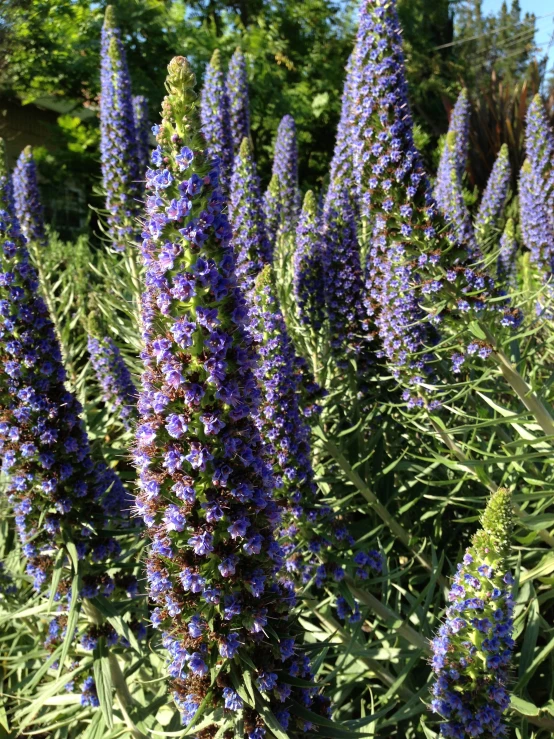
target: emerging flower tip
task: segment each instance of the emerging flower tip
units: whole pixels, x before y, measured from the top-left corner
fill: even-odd
[[[115,28],[117,25],[114,7],[112,5],[108,5],[105,12],[104,25],[105,28]]]
[[[305,213],[311,215],[315,215],[317,211],[317,204],[314,192],[312,190],[308,190],[305,195],[303,205],[303,209]]]
[[[249,138],[244,137],[241,143],[239,153],[241,159],[251,156],[253,153],[251,144]]]
[[[0,177],[7,175],[6,154],[6,148],[4,139],[0,136]]]
[[[493,493],[482,516],[481,522],[484,532],[489,536],[500,551],[504,553],[508,550],[510,543],[510,538],[513,525],[512,500],[510,491],[505,488],[500,488]]]
[[[212,55],[210,62],[210,66],[215,70],[221,70],[222,65],[221,62],[221,53],[219,49],[215,49]]]
[[[189,88],[193,88],[196,84],[196,79],[190,63],[186,57],[181,56],[177,56],[172,59],[168,65],[168,73],[167,84],[172,87],[177,89],[180,91]]]
[[[271,286],[273,283],[273,273],[271,265],[266,264],[262,270],[256,278],[255,283],[255,288],[257,292],[261,292],[266,286]]]

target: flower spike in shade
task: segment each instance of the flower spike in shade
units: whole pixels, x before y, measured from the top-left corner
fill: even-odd
[[[133,97],[133,103],[134,123],[136,135],[137,147],[138,170],[139,180],[144,180],[146,170],[150,162],[150,154],[151,148],[149,139],[151,127],[149,122],[148,103],[145,96],[139,95]]]
[[[245,693],[237,694],[235,681],[238,659],[248,666],[255,692],[261,692],[291,737],[301,736],[305,723],[290,712],[288,674],[293,673],[311,682],[309,661],[301,657],[291,612],[295,599],[293,583],[279,575],[281,552],[274,535],[283,514],[273,498],[274,479],[255,420],[260,393],[253,373],[256,361],[247,327],[247,309],[242,292],[237,285],[231,235],[218,186],[218,173],[200,132],[194,74],[187,59],[176,56],[168,66],[167,95],[162,104],[162,122],[156,129],[160,167],[149,174],[142,251],[146,271],[143,310],[144,365],[134,457],[140,479],[135,509],[145,520],[152,541],[146,568],[151,598],[157,606],[151,615],[168,651],[173,693],[186,725],[209,694],[206,708],[215,723],[208,729],[211,736],[222,710],[238,712],[263,736],[265,724]],[[327,706],[314,688],[305,692],[293,687],[290,693],[313,710],[325,712]]]
[[[202,131],[206,140],[208,152],[211,157],[219,159],[219,181],[222,192],[227,195],[229,191],[233,165],[233,144],[231,134],[231,121],[229,107],[229,100],[222,66],[220,50],[216,49],[207,68],[201,99],[201,111]]]
[[[119,349],[111,337],[102,335],[96,324],[94,314],[89,320],[88,350],[97,380],[103,391],[103,400],[110,405],[112,409],[117,409],[119,418],[128,431],[136,414],[137,390]]]
[[[44,212],[38,187],[37,170],[31,147],[27,146],[20,154],[13,175],[13,184],[15,207],[15,211],[23,234],[27,240],[42,246],[46,245],[46,236],[44,220]]]
[[[235,159],[234,170],[231,185],[231,198],[229,208],[229,213],[233,236],[232,243],[236,260],[236,274],[243,290],[250,290],[254,279],[264,266],[272,261],[271,249],[265,228],[263,206],[258,175],[250,141],[248,138],[244,138],[240,146],[240,151]]]
[[[511,169],[509,158],[509,151],[507,145],[503,144],[498,155],[488,180],[475,221],[475,228],[478,235],[482,235],[487,225],[495,225],[502,212],[505,203],[510,181]]]
[[[497,265],[497,278],[499,283],[509,290],[517,290],[517,266],[516,259],[518,244],[515,235],[515,231],[514,224],[512,219],[508,219],[502,236],[500,242],[500,248]]]
[[[268,188],[264,195],[264,203],[263,203],[267,236],[269,240],[271,250],[273,251],[280,230],[281,220],[281,210],[280,189],[279,178],[275,173],[271,178]]]
[[[464,88],[461,92],[453,109],[449,126],[449,133],[453,134],[453,145],[445,141],[437,174],[437,182],[434,193],[436,201],[443,212],[448,210],[450,197],[449,196],[451,174],[453,170],[457,179],[461,183],[466,168],[469,145],[469,121],[471,108],[468,98],[467,90]]]
[[[100,118],[102,176],[108,214],[108,234],[114,249],[120,252],[124,251],[127,244],[135,239],[135,219],[138,212],[138,201],[141,193],[137,145],[130,80],[125,54],[119,30],[116,25],[114,10],[112,6],[107,6],[102,30],[101,51],[101,85]]]
[[[478,736],[482,739],[493,739],[508,735],[507,728],[502,721],[502,715],[510,701],[507,689],[513,645],[513,578],[507,567],[512,525],[512,510],[511,493],[502,487],[491,496],[481,521],[482,528],[476,533],[458,568],[448,596],[449,604],[446,613],[446,619],[432,642],[433,653],[432,666],[436,681],[432,688],[431,709],[442,717],[441,736],[461,739]]]
[[[81,589],[74,597],[89,598],[99,595],[109,596],[116,587],[132,587],[129,578],[113,571],[120,553],[119,542],[107,531],[127,527],[130,505],[123,487],[113,471],[93,460],[88,437],[80,417],[81,408],[74,395],[65,388],[65,376],[60,349],[48,311],[38,292],[37,276],[13,211],[11,184],[4,165],[4,143],[0,140],[0,446],[2,453],[2,471],[8,476],[7,491],[8,501],[15,511],[16,527],[27,562],[27,573],[32,576],[34,588],[44,594],[52,579],[57,553],[66,549],[67,539],[73,543],[80,561]],[[71,576],[65,567],[55,599],[59,601],[69,593]]]
[[[250,123],[249,100],[246,60],[240,47],[235,50],[230,62],[227,77],[227,88],[229,100],[231,134],[234,154],[237,157],[242,140],[250,137]]]
[[[316,201],[313,191],[309,190],[306,194],[296,232],[296,250],[294,256],[294,266],[293,287],[299,317],[302,324],[312,328],[316,333],[321,328],[325,319],[325,302],[321,245]]]
[[[275,145],[274,158],[272,174],[277,175],[279,183],[280,220],[281,229],[285,233],[289,233],[295,229],[300,209],[300,194],[298,180],[298,152],[296,126],[293,116],[285,115],[279,125]]]

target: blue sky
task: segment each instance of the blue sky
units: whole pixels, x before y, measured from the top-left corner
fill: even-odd
[[[554,15],[537,20],[536,43],[541,44],[540,49],[544,54],[548,48],[549,56],[549,68],[551,71],[554,67]],[[520,4],[523,12],[527,12],[534,13],[537,18],[554,13],[554,4],[553,0],[520,0]],[[502,4],[502,0],[483,0],[483,9],[486,14],[499,12]]]

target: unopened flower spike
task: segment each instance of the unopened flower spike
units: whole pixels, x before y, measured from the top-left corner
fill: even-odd
[[[146,566],[150,598],[156,605],[151,618],[168,652],[173,695],[187,726],[209,694],[202,720],[214,716],[207,730],[212,734],[223,710],[251,726],[250,738],[265,736],[264,720],[243,692],[237,692],[237,658],[250,672],[253,684],[288,735],[299,738],[306,729],[305,721],[291,710],[293,698],[314,711],[326,713],[327,704],[315,687],[298,688],[287,682],[289,674],[312,682],[310,662],[302,653],[292,612],[295,600],[293,583],[280,573],[282,553],[274,535],[283,515],[273,496],[274,479],[255,420],[260,394],[253,372],[256,360],[247,326],[247,306],[237,283],[231,235],[217,174],[200,131],[194,77],[188,60],[177,56],[168,67],[167,90],[157,134],[160,167],[149,174],[142,251],[146,271],[143,310],[144,365],[134,459],[140,478],[135,510],[144,519],[152,541]]]
[[[227,88],[229,100],[230,121],[231,133],[234,155],[237,156],[243,139],[250,137],[250,115],[246,60],[243,51],[238,47],[235,51],[230,62],[227,77]]]
[[[229,192],[230,182],[233,166],[233,147],[228,94],[222,64],[220,51],[216,49],[207,68],[204,84],[202,91],[200,112],[202,124],[202,131],[206,140],[209,156],[219,161],[219,179],[221,190],[226,196]]]
[[[508,728],[501,719],[510,702],[507,688],[513,648],[513,602],[512,587],[514,580],[507,567],[512,527],[512,506],[511,493],[502,487],[491,496],[481,520],[481,528],[475,535],[458,568],[448,596],[449,605],[446,611],[446,618],[432,642],[433,655],[432,664],[435,680],[431,690],[432,694],[431,709],[442,717],[441,736],[462,739],[473,737],[492,739],[508,735]]]
[[[137,147],[138,171],[139,180],[144,181],[146,170],[150,162],[150,151],[151,153],[150,138],[151,128],[148,107],[148,102],[145,96],[139,95],[133,97],[133,103],[134,123],[136,135]]]
[[[301,214],[296,231],[296,248],[294,256],[293,289],[299,318],[302,324],[316,332],[320,331],[325,319],[325,299],[323,275],[322,249],[319,218],[317,210],[317,205],[314,193],[310,190],[306,193]]]
[[[46,243],[46,236],[44,218],[44,211],[41,200],[38,184],[37,167],[33,156],[31,147],[27,146],[21,153],[17,161],[13,174],[13,184],[15,208],[15,213],[18,219],[22,233],[28,241],[43,247]]]
[[[511,168],[509,158],[509,151],[507,145],[503,144],[498,155],[488,180],[479,208],[475,221],[475,228],[477,236],[482,238],[485,232],[486,226],[494,226],[501,215],[505,204],[511,177]]]
[[[136,239],[135,226],[141,192],[138,153],[130,78],[120,32],[116,24],[115,14],[112,6],[107,6],[102,30],[101,51],[100,145],[103,187],[106,200],[108,235],[115,250],[121,252]]]
[[[88,349],[94,371],[98,382],[103,392],[102,398],[108,404],[112,411],[115,410],[124,427],[129,430],[137,414],[136,407],[138,393],[118,346],[102,329],[94,312],[89,316],[88,327]]]
[[[272,258],[271,247],[266,232],[260,184],[251,144],[249,138],[244,138],[235,161],[231,187],[231,196],[229,206],[229,218],[232,231],[232,243],[236,260],[236,274],[242,288],[247,291],[251,288],[255,277],[265,265],[271,263]]]
[[[4,143],[0,140],[0,447],[8,501],[15,513],[16,528],[35,590],[45,596],[52,577],[58,552],[66,550],[67,538],[74,544],[80,561],[81,589],[79,599],[111,595],[117,587],[133,596],[137,591],[136,579],[116,569],[121,548],[112,530],[128,528],[130,503],[118,476],[103,463],[93,461],[89,440],[80,416],[82,410],[74,395],[66,389],[60,349],[48,311],[38,291],[38,279],[14,213],[11,184],[4,165]],[[63,641],[62,624],[71,594],[71,575],[69,562],[64,562],[62,576],[54,599],[61,613],[52,619],[44,646],[54,650]],[[85,649],[95,641],[94,627],[87,627],[83,637]],[[117,641],[117,635],[111,628],[110,635]]]
[[[508,219],[500,241],[500,247],[497,264],[497,279],[500,285],[504,286],[508,290],[517,290],[517,264],[516,260],[518,245],[515,234],[515,227],[512,219]]]

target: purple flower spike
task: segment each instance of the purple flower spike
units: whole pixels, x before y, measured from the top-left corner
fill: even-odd
[[[294,229],[300,212],[300,194],[298,180],[298,152],[296,126],[293,116],[287,115],[282,118],[277,131],[272,174],[277,176],[279,184],[280,224],[283,233],[291,233]]]
[[[467,89],[462,89],[450,116],[449,133],[453,134],[453,145],[445,142],[439,165],[434,196],[443,213],[447,213],[449,208],[452,171],[454,171],[457,181],[461,182],[466,168],[469,145],[469,123],[471,107],[468,98]]]
[[[490,739],[506,735],[506,728],[502,721],[502,715],[510,703],[508,688],[513,647],[513,598],[511,590],[512,576],[506,569],[506,559],[509,551],[512,520],[512,505],[510,492],[500,488],[490,499],[482,519],[482,528],[473,536],[472,546],[467,549],[463,562],[459,564],[448,598],[449,603],[446,613],[446,619],[432,642],[433,657],[431,662],[436,681],[432,687],[431,709],[442,717],[441,737],[479,737]]]
[[[266,673],[294,674],[311,681],[309,661],[276,650],[267,634],[278,635],[278,642],[297,636],[291,612],[295,602],[294,585],[280,573],[276,532],[282,513],[273,496],[275,481],[256,422],[260,393],[253,372],[256,365],[244,296],[237,285],[231,233],[218,186],[218,172],[212,166],[200,129],[194,75],[187,59],[177,56],[169,65],[161,123],[157,130],[159,168],[150,174],[142,248],[146,271],[143,304],[144,371],[139,406],[141,415],[135,457],[140,483],[135,505],[147,524],[152,543],[146,567],[150,598],[157,605],[155,624],[162,632],[175,699],[187,725],[210,690],[214,724],[206,728],[213,734],[222,708],[234,710],[241,704],[228,691],[238,659],[254,665],[252,682]],[[184,191],[191,205],[179,220],[165,219],[160,229],[158,219]],[[325,712],[326,702],[310,692],[309,708]],[[267,693],[271,711],[282,706],[276,694]],[[264,723],[256,711],[248,709],[254,725]],[[170,263],[165,256],[168,243],[174,246]],[[177,372],[179,382],[168,381]]]
[[[136,414],[137,391],[127,367],[115,342],[109,336],[98,339],[93,336],[88,337],[88,349],[97,379],[103,391],[103,400],[113,408],[118,410],[118,415],[126,429],[130,429],[132,421]]]
[[[251,287],[256,276],[266,264],[270,264],[272,257],[270,244],[266,234],[259,179],[250,141],[244,137],[235,161],[231,187],[231,196],[229,215],[233,234],[232,243],[236,259],[236,274],[243,289],[247,290]]]
[[[135,224],[141,193],[139,178],[139,163],[130,78],[120,32],[116,25],[113,7],[109,5],[106,9],[101,42],[101,85],[100,118],[102,176],[108,214],[108,234],[114,249],[119,252],[124,251],[128,243],[136,239]]]
[[[548,122],[541,98],[537,95],[529,108],[527,119],[526,136],[526,146],[527,158],[522,168],[519,189],[520,197],[521,225],[524,243],[531,253],[531,260],[545,282],[551,279],[554,271],[554,135]]]
[[[141,95],[133,97],[133,103],[134,123],[136,134],[138,162],[138,172],[139,180],[144,180],[146,170],[149,165],[151,152],[150,139],[151,126],[149,120],[148,103],[146,97]]]
[[[44,220],[44,212],[38,187],[37,168],[31,149],[28,145],[21,153],[13,173],[13,184],[15,207],[15,213],[18,219],[22,233],[28,241],[43,247],[46,243],[46,236]]]
[[[518,326],[522,314],[498,298],[493,279],[471,260],[475,254],[475,239],[461,240],[462,231],[446,226],[434,199],[420,155],[414,144],[400,29],[395,2],[391,0],[363,0],[356,49],[357,82],[353,109],[357,122],[356,174],[359,180],[363,207],[371,213],[372,230],[367,269],[369,301],[382,345],[382,355],[395,376],[404,387],[403,398],[409,407],[427,404],[432,409],[439,405],[438,390],[430,391],[423,384],[440,384],[432,375],[434,352],[452,362],[452,371],[456,374],[468,367],[467,346],[475,341],[471,335],[459,336],[460,317],[467,326],[469,317],[494,322],[495,330]],[[459,147],[455,132],[451,132],[446,147],[452,184],[455,177],[457,205],[459,178],[454,156]],[[484,343],[474,360],[487,357],[491,348]]]
[[[236,48],[230,62],[227,77],[227,88],[229,99],[230,121],[231,133],[234,155],[237,156],[243,139],[250,137],[250,122],[249,101],[246,60],[241,48]]]
[[[501,148],[488,180],[475,221],[475,228],[477,233],[481,234],[488,225],[495,225],[501,214],[505,203],[510,181],[511,171],[508,146],[505,143]]]
[[[316,200],[312,191],[308,191],[305,197],[301,215],[296,232],[296,250],[294,256],[294,264],[293,287],[299,317],[302,324],[312,328],[316,333],[322,326],[326,316],[321,245]]]
[[[202,131],[206,140],[208,153],[211,158],[218,160],[220,189],[224,194],[228,195],[233,165],[233,147],[229,106],[229,101],[224,74],[222,68],[220,51],[216,49],[207,68],[201,99],[201,111]]]
[[[128,528],[130,501],[119,478],[101,462],[93,461],[89,440],[80,416],[82,410],[74,395],[65,388],[65,375],[59,345],[50,316],[38,290],[37,274],[32,264],[14,212],[11,184],[4,165],[4,143],[0,140],[0,359],[0,443],[3,471],[7,478],[6,488],[7,498],[14,511],[16,528],[35,590],[45,596],[51,583],[58,553],[67,552],[67,542],[71,541],[79,558],[82,587],[78,598],[110,596],[116,587],[136,592],[136,579],[115,570],[120,552],[119,542],[107,530]],[[66,606],[72,583],[70,568],[64,568],[55,598]],[[54,650],[64,639],[56,616],[44,645]]]

